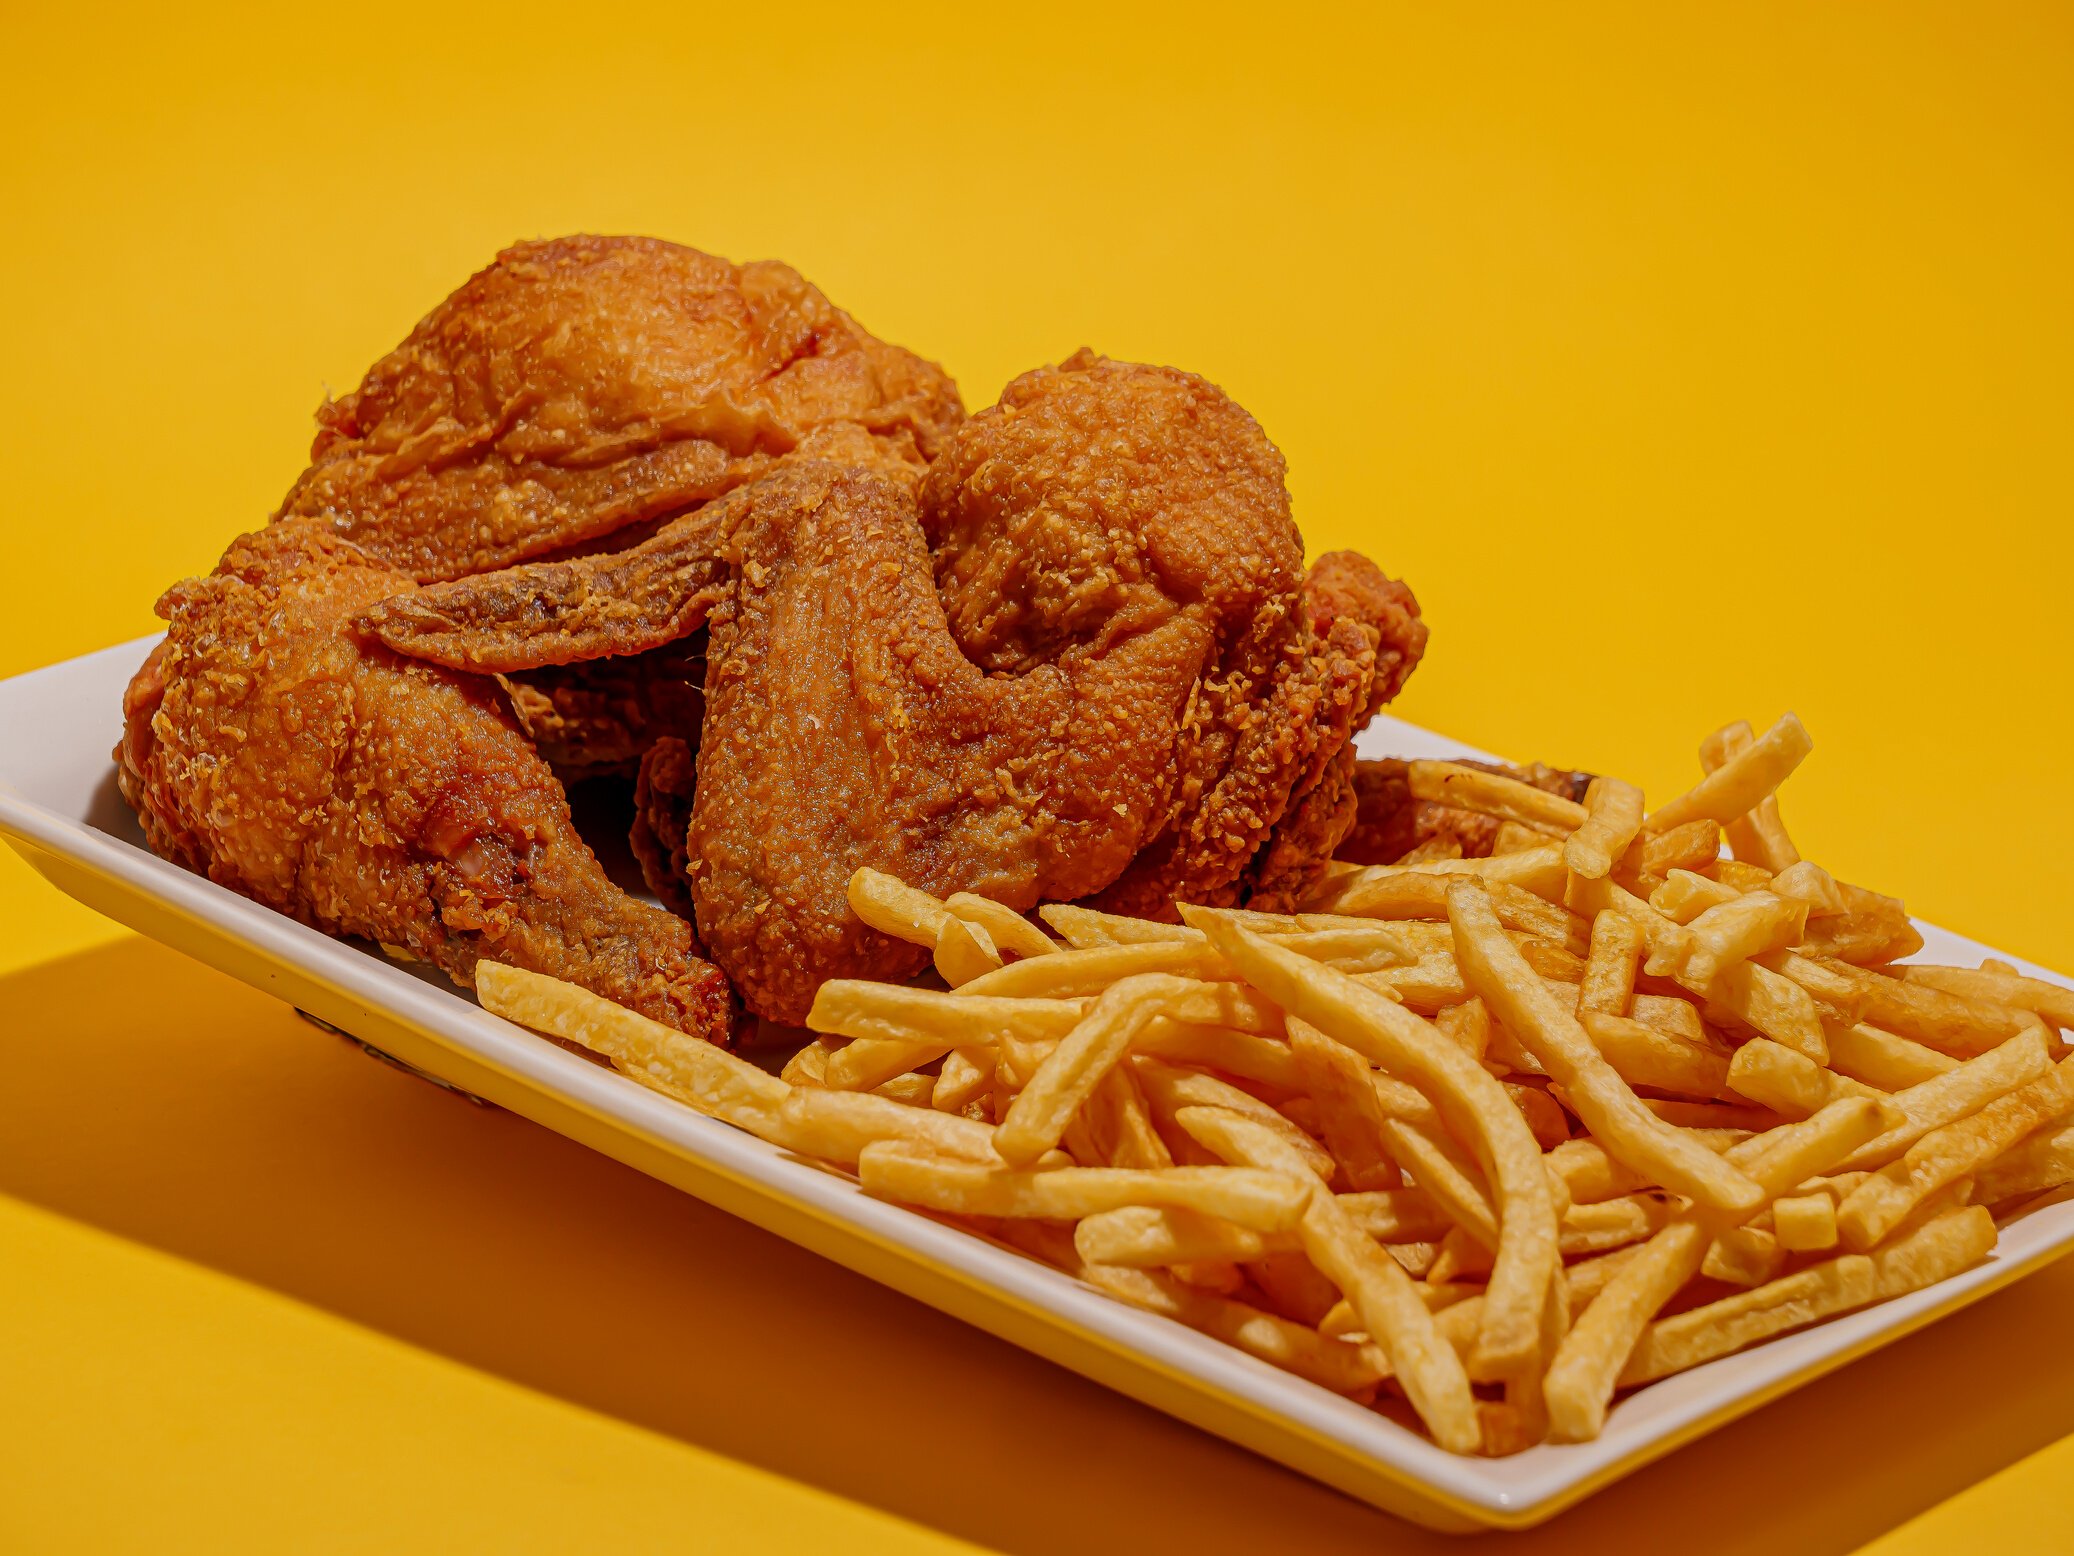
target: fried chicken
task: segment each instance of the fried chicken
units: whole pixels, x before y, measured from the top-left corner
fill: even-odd
[[[727,1035],[728,984],[697,957],[702,942],[757,1015],[797,1022],[826,977],[912,973],[927,954],[868,930],[847,908],[846,882],[866,864],[938,893],[974,890],[1020,909],[1063,898],[1168,915],[1175,900],[1278,903],[1305,895],[1357,818],[1350,738],[1417,662],[1426,633],[1409,592],[1351,553],[1304,568],[1279,453],[1243,409],[1195,375],[1080,355],[1023,377],[971,422],[939,368],[870,336],[784,265],[728,263],[652,240],[577,238],[513,247],[441,305],[346,398],[323,409],[311,463],[268,529],[237,542],[216,574],[168,593],[169,640],[131,687],[122,779],[157,848],[314,925],[410,947],[464,980],[482,956],[556,972],[691,1032]],[[651,886],[697,925],[619,894],[570,827],[560,774],[638,771],[633,844]]]
[[[1185,724],[1175,802],[1162,834],[1097,901],[1106,910],[1137,916],[1172,919],[1177,901],[1227,906],[1249,898],[1248,873],[1264,844],[1271,852],[1254,873],[1276,901],[1321,874],[1348,821],[1342,797],[1329,794],[1316,805],[1306,803],[1352,738],[1401,687],[1424,653],[1427,631],[1410,591],[1356,552],[1324,555],[1307,575],[1294,607],[1262,612],[1225,678],[1205,677]]]
[[[679,1028],[724,1040],[731,1022],[727,981],[693,954],[689,925],[618,890],[573,828],[563,792],[518,726],[497,686],[358,643],[345,624],[368,605],[411,587],[411,580],[308,522],[275,525],[235,542],[213,575],[175,585],[158,604],[170,631],[128,690],[119,779],[155,850],[314,927],[403,947],[466,984],[483,956],[569,979]]]
[[[788,266],[770,261],[737,266],[676,244],[630,237],[574,237],[512,246],[435,310],[348,395],[321,407],[311,465],[284,500],[279,517],[318,516],[338,535],[420,581],[461,577],[582,543],[629,524],[691,508],[760,475],[794,452],[914,475],[963,417],[955,386],[937,366],[872,337]]]
[[[1410,596],[1359,557],[1328,557],[1304,580],[1278,453],[1246,414],[1201,378],[1083,355],[1026,376],[956,433],[914,496],[873,472],[802,463],[673,522],[626,554],[523,567],[427,589],[368,611],[362,624],[394,648],[454,667],[510,672],[587,653],[644,649],[710,615],[707,706],[692,780],[685,854],[700,937],[758,1015],[796,1022],[829,976],[906,976],[927,954],[868,930],[846,907],[845,885],[866,864],[934,892],[975,891],[1018,908],[1097,893],[1131,870],[1169,913],[1174,891],[1235,891],[1257,848],[1285,818],[1302,817],[1267,864],[1272,889],[1295,890],[1321,868],[1348,817],[1339,794],[1346,737],[1407,674],[1424,640]],[[661,750],[643,776],[644,860],[659,861],[688,784],[683,752]],[[1215,833],[1236,843],[1160,849],[1145,870],[1137,863],[1154,837]]]
[[[465,982],[482,956],[556,973],[690,1032],[724,1040],[733,1008],[725,979],[696,957],[689,922],[620,894],[570,826],[565,793],[513,715],[515,706],[566,769],[637,762],[681,717],[669,739],[696,738],[696,713],[678,652],[535,675],[510,687],[413,662],[361,636],[350,620],[380,600],[407,597],[416,583],[635,534],[808,454],[837,458],[908,485],[963,413],[952,382],[934,365],[870,337],[785,265],[739,266],[648,239],[572,238],[511,248],[441,305],[344,400],[323,408],[312,462],[269,529],[237,541],[214,576],[175,587],[160,605],[172,628],[127,694],[121,780],[156,849],[310,924],[410,948]]]

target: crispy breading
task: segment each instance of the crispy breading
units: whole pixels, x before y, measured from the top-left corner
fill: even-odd
[[[159,603],[170,630],[125,695],[126,735],[118,754],[122,786],[156,850],[309,925],[406,948],[466,984],[483,957],[566,978],[684,1030],[725,1041],[734,1008],[724,977],[694,955],[689,925],[618,890],[574,829],[562,789],[524,735],[495,683],[405,659],[350,632],[351,617],[411,582],[309,520],[275,525],[235,541],[214,574],[175,585]]]
[[[917,473],[963,416],[955,385],[937,366],[870,336],[789,266],[769,261],[738,265],[653,238],[580,236],[514,245],[437,307],[347,395],[320,408],[311,465],[284,500],[279,517],[318,516],[338,535],[421,582],[501,567],[700,504],[760,475],[792,453]]]

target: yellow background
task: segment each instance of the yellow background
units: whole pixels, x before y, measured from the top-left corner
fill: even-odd
[[[264,517],[303,462],[310,415],[505,241],[578,229],[652,232],[735,257],[786,257],[877,332],[943,359],[978,406],[1014,372],[1088,345],[1204,371],[1251,408],[1289,455],[1299,518],[1314,548],[1359,544],[1416,585],[1434,643],[1399,712],[1482,745],[1682,787],[1707,727],[1796,707],[1819,742],[1787,805],[1802,843],[1846,876],[1904,892],[1920,913],[2025,955],[2074,969],[2066,584],[2074,554],[2074,15],[2063,6],[1389,7],[1353,20],[1294,6],[511,6],[467,20],[421,5],[209,15],[98,7],[89,25],[11,13],[0,63],[0,520],[5,538],[0,675],[149,631],[156,592]],[[504,1115],[484,1115],[366,1062],[266,1001],[74,909],[5,855],[0,872],[0,1547],[11,1549],[944,1549],[1410,1549],[1423,1537],[925,1312]],[[1677,1456],[1515,1548],[1640,1548],[1668,1533],[1696,1552],[2061,1548],[2074,1503],[2074,1366],[2022,1340],[2064,1326],[2074,1272],[2050,1273]]]

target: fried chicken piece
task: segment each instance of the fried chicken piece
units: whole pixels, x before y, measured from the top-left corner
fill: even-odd
[[[1344,801],[1330,794],[1315,807],[1305,804],[1352,738],[1401,687],[1423,654],[1428,633],[1411,592],[1357,553],[1337,552],[1322,556],[1306,577],[1294,610],[1263,612],[1223,679],[1205,676],[1184,728],[1176,802],[1164,832],[1097,901],[1107,911],[1172,920],[1176,901],[1228,906],[1247,898],[1249,869],[1277,895],[1294,890],[1299,876],[1319,877],[1344,831]],[[1272,846],[1271,858],[1254,864],[1263,844]],[[1279,847],[1269,844],[1292,815]]]
[[[1406,760],[1392,758],[1359,762],[1354,777],[1357,819],[1336,853],[1340,861],[1356,864],[1393,864],[1417,846],[1436,839],[1451,839],[1460,846],[1462,857],[1488,857],[1500,824],[1497,818],[1411,797]],[[1593,775],[1534,764],[1526,767],[1472,761],[1461,764],[1518,779],[1580,804]]]
[[[742,487],[673,520],[625,552],[534,563],[427,587],[387,600],[366,612],[360,625],[399,652],[453,669],[508,674],[648,653],[684,640],[698,630],[733,585],[729,549],[762,500],[756,490]]]
[[[905,976],[927,955],[867,930],[849,911],[843,890],[856,867],[870,864],[937,893],[971,889],[1019,908],[1091,894],[1112,882],[1167,819],[1185,717],[1206,683],[1224,684],[1249,644],[1290,636],[1258,625],[1296,617],[1325,641],[1374,645],[1339,629],[1331,590],[1300,611],[1300,542],[1289,518],[1280,457],[1246,413],[1194,375],[1083,356],[1027,376],[955,435],[914,501],[901,484],[866,472],[801,463],[670,524],[622,558],[587,558],[435,587],[366,614],[365,625],[397,649],[450,665],[508,671],[593,648],[640,646],[688,625],[712,596],[707,697],[687,841],[699,933],[758,1015],[794,1022],[828,976]],[[1288,700],[1308,720],[1340,677],[1324,653],[1307,696]],[[1307,749],[1283,795],[1316,778],[1328,758]],[[1368,704],[1373,673],[1342,697],[1346,719]],[[607,599],[606,576],[634,587]]]
[[[175,585],[158,604],[170,631],[127,690],[119,779],[155,850],[308,925],[405,947],[467,985],[483,957],[565,978],[688,1032],[725,1040],[733,1007],[724,977],[693,954],[689,925],[618,890],[573,828],[563,791],[524,735],[494,681],[456,675],[361,642],[347,624],[370,604],[411,587],[411,580],[308,521],[277,524],[235,542],[212,575]]]
[[[955,386],[938,367],[868,334],[788,266],[771,261],[739,265],[651,238],[581,236],[514,245],[445,300],[347,396],[320,408],[311,465],[285,499],[278,518],[313,517],[393,568],[426,582],[497,568],[695,506],[759,476],[788,454],[831,459],[914,476],[963,417]]]
[[[1357,820],[1357,797],[1354,782],[1356,752],[1351,740],[1342,745],[1316,784],[1295,798],[1267,841],[1251,859],[1243,883],[1242,901],[1246,907],[1264,912],[1287,913],[1297,911],[1323,879],[1340,846]]]

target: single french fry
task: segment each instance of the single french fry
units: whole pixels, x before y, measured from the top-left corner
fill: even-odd
[[[1268,932],[1266,936],[1280,945],[1348,972],[1371,971],[1418,962],[1424,951],[1423,937],[1400,924],[1385,920],[1372,920],[1355,927]]]
[[[1414,964],[1381,968],[1369,973],[1350,974],[1367,987],[1387,995],[1395,1001],[1420,1014],[1431,1016],[1471,997],[1451,951],[1437,949],[1426,954]]]
[[[1984,1005],[2000,1005],[2031,1011],[2061,1030],[2074,1029],[2074,990],[2045,980],[2003,971],[1918,964],[1898,969],[1900,977],[1906,982],[1919,984]]]
[[[1812,742],[1798,718],[1789,713],[1753,742],[1725,760],[1690,791],[1653,812],[1644,825],[1655,834],[1691,821],[1705,819],[1725,824],[1741,819],[1770,796],[1812,750]]]
[[[1735,1097],[1730,1088],[1730,1060],[1712,1048],[1662,1033],[1634,1019],[1586,1010],[1579,1019],[1595,1047],[1627,1084],[1691,1097],[1734,1101]]]
[[[1618,779],[1603,776],[1594,778],[1586,792],[1583,819],[1564,845],[1564,861],[1570,872],[1589,878],[1606,877],[1641,831],[1644,814],[1643,791]]]
[[[769,1137],[793,1151],[845,1166],[854,1165],[867,1145],[889,1140],[948,1156],[983,1162],[994,1161],[992,1126],[925,1106],[913,1106],[874,1094],[802,1087],[791,1089],[775,1110],[776,1132]]]
[[[1341,1179],[1350,1190],[1395,1189],[1402,1177],[1384,1142],[1385,1117],[1376,1094],[1369,1065],[1360,1055],[1300,1020],[1290,1028],[1289,1041],[1305,1091],[1317,1102],[1324,1143],[1340,1169]]]
[[[1629,1015],[1642,951],[1642,933],[1634,921],[1620,914],[1609,912],[1598,915],[1592,925],[1589,950],[1577,1000],[1578,1012],[1594,1011],[1616,1016]]]
[[[949,986],[955,989],[1001,967],[1004,961],[987,930],[946,912],[940,923],[933,950],[933,965]]]
[[[1126,944],[1199,943],[1201,936],[1183,926],[1111,914],[1071,904],[1047,903],[1037,909],[1040,917],[1074,950]]]
[[[1569,984],[1574,988],[1579,987],[1586,968],[1584,959],[1560,946],[1528,936],[1515,936],[1515,945],[1532,970],[1545,979]]]
[[[1567,833],[1582,825],[1587,815],[1586,807],[1517,779],[1450,762],[1417,760],[1408,763],[1407,780],[1413,798]]]
[[[921,1073],[910,1072],[893,1078],[873,1088],[873,1094],[915,1107],[929,1107],[932,1102],[935,1077]]]
[[[1943,1074],[1885,1097],[1884,1101],[1897,1112],[1900,1121],[1844,1163],[1845,1170],[1876,1169],[1900,1155],[1928,1133],[1979,1111],[1992,1101],[2046,1075],[2052,1066],[2043,1033],[2030,1029]]]
[[[834,1051],[821,1067],[818,1083],[835,1090],[870,1091],[898,1075],[909,1073],[950,1053],[952,1044],[930,1040],[910,1041],[866,1037],[855,1040]]]
[[[1723,829],[1713,820],[1697,820],[1654,834],[1646,830],[1616,864],[1614,874],[1640,880],[1662,880],[1674,870],[1696,871],[1719,857]]]
[[[1996,1204],[2062,1187],[2074,1181],[2074,1125],[2037,1130],[1982,1169],[1975,1178],[1976,1199],[1985,1204]]]
[[[818,1041],[805,1044],[791,1056],[781,1070],[779,1078],[790,1085],[825,1086],[827,1067],[831,1057],[831,1050]]]
[[[611,1060],[619,1070],[710,1115],[769,1139],[777,1135],[776,1112],[794,1091],[787,1083],[709,1043],[682,1033],[569,983],[541,974],[485,960],[478,962],[474,980],[478,998],[484,1009],[527,1027],[582,1046]]]
[[[951,916],[944,904],[932,895],[911,886],[892,875],[869,868],[856,869],[847,885],[846,896],[852,911],[871,928],[904,941],[934,949],[944,921]]]
[[[1349,1344],[1239,1302],[1198,1291],[1178,1281],[1142,1271],[1106,1268],[1092,1262],[1082,1273],[1089,1284],[1126,1303],[1178,1321],[1264,1361],[1346,1396],[1364,1395],[1389,1374],[1389,1361],[1379,1346]]]
[[[1493,1076],[1424,1021],[1356,981],[1283,950],[1211,912],[1183,906],[1181,914],[1242,968],[1248,982],[1283,1008],[1415,1086],[1429,1098],[1458,1139],[1470,1142],[1491,1176],[1499,1211],[1498,1250],[1478,1353],[1495,1372],[1505,1376],[1532,1362],[1540,1348],[1543,1309],[1557,1264],[1555,1212],[1540,1150],[1525,1122]],[[1385,1142],[1396,1159],[1416,1172],[1396,1136]]]
[[[946,899],[944,905],[948,912],[970,924],[986,931],[995,946],[1023,957],[1041,956],[1058,950],[1059,946],[1021,914],[1003,904],[969,892],[958,892]]]
[[[1828,1316],[1923,1288],[1978,1262],[1996,1242],[1993,1218],[1976,1207],[1949,1211],[1869,1255],[1845,1255],[1758,1288],[1653,1324],[1638,1346],[1620,1382],[1631,1385],[1666,1376]]]
[[[1161,1205],[1187,1208],[1262,1232],[1285,1231],[1297,1224],[1312,1190],[1306,1182],[1283,1173],[1248,1167],[1174,1167],[1158,1170],[1068,1167],[1029,1171],[927,1154],[900,1140],[870,1142],[858,1156],[859,1181],[869,1193],[930,1209],[961,1214],[1068,1221],[1130,1205]]]
[[[1734,1093],[1789,1117],[1807,1117],[1838,1097],[1849,1095],[1867,1096],[1883,1104],[1890,1100],[1885,1094],[1822,1067],[1787,1048],[1763,1038],[1754,1038],[1738,1048],[1727,1066],[1727,1083]]]
[[[1804,903],[1811,919],[1841,916],[1847,911],[1844,897],[1833,877],[1825,870],[1811,861],[1803,860],[1777,873],[1770,888],[1783,898]]]
[[[1293,1233],[1265,1234],[1192,1210],[1160,1206],[1128,1206],[1083,1217],[1075,1228],[1075,1247],[1086,1263],[1127,1268],[1154,1268],[1207,1260],[1247,1261],[1257,1259],[1272,1249],[1297,1246]]]
[[[1884,1091],[1896,1092],[1953,1070],[1961,1061],[1952,1056],[1865,1023],[1849,1025],[1838,1023],[1826,1027],[1831,1069]]]
[[[1674,868],[1648,896],[1649,905],[1675,923],[1689,925],[1710,910],[1735,902],[1741,894],[1735,887],[1690,870]]]
[[[1567,874],[1563,864],[1561,845],[1553,842],[1542,847],[1499,856],[1431,861],[1409,865],[1369,865],[1335,883],[1332,899],[1319,905],[1324,912],[1373,917],[1413,917],[1419,913],[1402,911],[1407,904],[1424,904],[1431,889],[1402,884],[1406,877],[1446,877],[1466,875],[1517,888],[1552,902],[1560,902]]]
[[[1393,862],[1402,865],[1417,864],[1435,860],[1464,858],[1464,850],[1459,839],[1445,834],[1423,839]],[[1490,852],[1495,853],[1509,851],[1493,847]]]
[[[1787,1260],[1787,1254],[1770,1229],[1745,1225],[1726,1230],[1715,1240],[1702,1261],[1700,1274],[1706,1278],[1740,1286],[1759,1286],[1778,1277]]]
[[[1596,1203],[1641,1190],[1649,1186],[1645,1175],[1618,1162],[1597,1141],[1581,1137],[1564,1142],[1547,1153],[1546,1163],[1565,1183],[1574,1204]]]
[[[1495,855],[1519,852],[1544,846],[1555,834],[1547,829],[1512,820],[1503,820],[1493,837],[1490,853]],[[1458,841],[1450,838],[1456,849],[1459,856],[1460,846]],[[1397,862],[1406,862],[1411,856],[1407,855]]]
[[[1600,1053],[1573,1016],[1556,1001],[1526,965],[1496,919],[1476,882],[1462,881],[1451,889],[1449,904],[1458,960],[1466,977],[1497,1016],[1564,1089],[1572,1108],[1609,1150],[1665,1186],[1718,1210],[1751,1210],[1759,1203],[1758,1188],[1718,1156],[1653,1116]]]
[[[1780,1198],[1773,1206],[1774,1232],[1780,1247],[1790,1253],[1817,1252],[1837,1245],[1836,1202],[1826,1192]]]
[[[1058,1144],[1073,1117],[1109,1070],[1124,1058],[1134,1037],[1160,1012],[1162,1003],[1187,992],[1185,981],[1169,974],[1132,975],[1113,984],[1097,999],[1084,1018],[1054,1048],[1016,1098],[994,1134],[994,1149],[1011,1167],[1024,1166]],[[1020,963],[1016,967],[1054,964],[1085,953],[1068,952]]]
[[[1775,792],[1765,796],[1748,814],[1724,824],[1728,840],[1737,860],[1758,863],[1775,874],[1795,864],[1800,857],[1781,821]],[[1707,772],[1713,773],[1749,748],[1755,736],[1748,722],[1738,721],[1713,734],[1701,745],[1701,762]]]
[[[992,1050],[983,1047],[952,1050],[945,1058],[931,1092],[931,1105],[940,1111],[959,1113],[985,1094],[991,1082],[996,1059]]]
[[[1298,1229],[1305,1253],[1355,1308],[1372,1340],[1382,1346],[1395,1376],[1436,1441],[1456,1452],[1473,1452],[1481,1440],[1475,1405],[1461,1360],[1435,1330],[1433,1318],[1402,1269],[1363,1232],[1313,1177]],[[1302,1181],[1309,1173],[1302,1159],[1273,1132],[1225,1110],[1190,1108],[1179,1115],[1182,1126],[1209,1149],[1250,1169],[1267,1169]]]
[[[1837,1258],[1650,1325],[1633,1352],[1620,1380],[1623,1385],[1634,1385],[1676,1373],[1770,1337],[1872,1301],[1878,1285],[1872,1260],[1856,1255]]]
[[[1636,994],[1631,1002],[1632,1019],[1663,1034],[1695,1044],[1705,1045],[1711,1042],[1700,1013],[1690,1000],[1668,995]]]
[[[1031,1037],[1062,1038],[1086,1012],[1088,999],[1030,999],[983,998],[968,989],[955,993],[856,980],[830,980],[821,984],[805,1023],[815,1032],[861,1040],[881,1040],[925,1046],[939,1041],[945,1053],[952,1047],[983,1045],[991,1040],[991,1035],[1008,1029]]]
[[[1163,1014],[1145,1026],[1131,1043],[1133,1052],[1233,1075],[1282,1092],[1300,1089],[1298,1065],[1288,1043],[1214,1024],[1180,1021]]]
[[[1214,980],[1231,980],[1237,975],[1226,961],[1201,942],[1161,941],[1076,949],[1020,960],[977,978],[957,992],[971,996],[1060,999],[1099,994],[1126,978],[1150,973]]]
[[[2069,1058],[2038,1079],[1995,1099],[1977,1112],[1924,1134],[1899,1158],[1873,1174],[1848,1196],[1838,1210],[1839,1232],[1844,1245],[1861,1252],[1874,1246],[1934,1193],[1984,1167],[2026,1135],[2074,1109],[2074,1058]]]
[[[1800,939],[1807,921],[1806,906],[1766,891],[1749,891],[1707,910],[1687,926],[1690,938],[1683,971],[1693,987],[1710,988],[1729,966],[1763,952],[1792,945]]]

